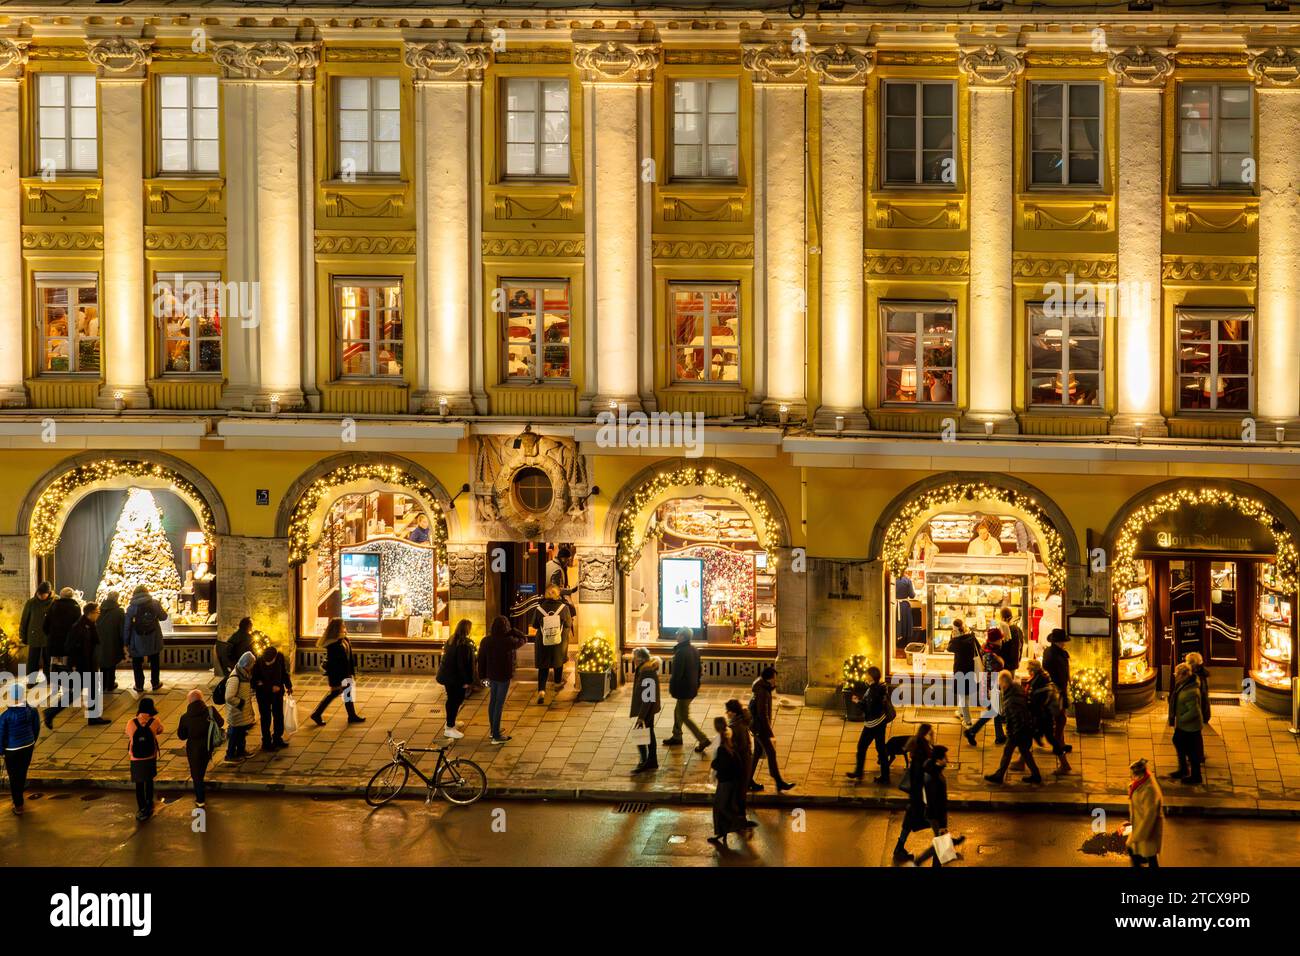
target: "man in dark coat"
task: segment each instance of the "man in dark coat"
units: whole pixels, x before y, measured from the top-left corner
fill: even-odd
[[[288,744],[284,739],[284,702],[286,695],[292,693],[292,683],[286,659],[274,645],[268,644],[262,655],[253,666],[251,683],[255,694],[260,721],[263,751],[285,748]]]
[[[96,626],[99,640],[100,662],[105,692],[117,690],[116,670],[124,655],[124,647],[122,638],[125,612],[120,603],[120,596],[116,590],[108,593],[105,599],[100,605],[100,611]]]
[[[53,588],[49,581],[43,581],[38,585],[35,595],[26,601],[22,611],[19,634],[21,643],[28,648],[26,664],[29,684],[37,683],[37,672],[44,673],[48,681],[49,674],[49,656],[47,652],[47,641],[44,630],[44,620],[54,600]]]
[[[76,610],[77,604],[69,587],[55,603],[46,617],[47,626],[54,617],[53,631],[47,631],[55,673],[79,674],[79,682],[70,686],[51,686],[51,706],[47,707],[43,716],[47,728],[52,728],[55,717],[66,706],[73,706],[78,702],[80,688],[84,686],[90,689],[86,710],[88,725],[100,725],[110,723],[102,716],[102,702],[97,681],[98,671],[95,658],[98,639],[95,624],[99,611],[95,602],[87,603],[66,633],[62,631],[62,618],[69,603]]]
[[[674,647],[669,687],[669,691],[675,702],[673,730],[671,736],[663,741],[665,746],[678,746],[683,743],[682,732],[683,725],[690,730],[697,740],[696,753],[704,753],[710,743],[709,739],[692,719],[690,713],[691,702],[697,697],[702,680],[702,661],[698,650],[692,644],[693,632],[686,627],[677,631],[677,643]]]
[[[152,689],[155,693],[163,689],[160,677],[160,664],[163,647],[163,636],[161,622],[167,620],[167,613],[160,603],[153,598],[145,585],[138,585],[135,589],[130,603],[124,614],[123,633],[123,642],[132,659],[135,692],[142,693],[144,689],[144,667],[146,658],[150,664]]]
[[[857,744],[855,770],[845,775],[856,782],[863,776],[866,754],[871,742],[875,743],[879,772],[874,782],[887,785],[890,777],[890,758],[887,753],[886,736],[889,721],[888,700],[888,689],[882,679],[881,670],[873,665],[867,669],[867,682],[854,688],[851,700],[861,708],[864,720],[864,725]]]
[[[515,669],[517,650],[529,641],[527,636],[511,626],[505,615],[496,618],[478,648],[478,673],[480,678],[488,683],[489,689],[488,713],[491,739],[491,744],[502,745],[512,738],[503,734],[501,728],[501,717]]]
[[[924,775],[923,780],[925,800],[925,817],[936,837],[948,831],[948,790],[944,771],[947,765],[947,746],[936,745],[929,760],[923,766]],[[920,865],[928,859],[932,860],[934,866],[941,866],[932,842],[915,861]],[[953,845],[957,846],[964,842],[965,836],[953,837]]]
[[[69,656],[68,639],[73,629],[82,616],[83,610],[74,597],[74,590],[70,587],[65,587],[47,611],[42,625],[47,644],[47,650],[51,658],[65,658]]]
[[[775,745],[775,736],[773,726],[774,705],[773,698],[777,673],[776,668],[768,664],[761,672],[760,677],[751,685],[752,697],[749,706],[756,748],[750,783],[750,790],[762,790],[764,786],[754,781],[753,776],[763,755],[767,758],[769,771],[779,792],[792,789],[796,784],[784,780],[781,775]]]
[[[1042,783],[1042,778],[1033,756],[1033,722],[1028,700],[1023,689],[1008,670],[1004,670],[998,675],[1001,715],[1005,723],[1006,741],[999,767],[994,773],[985,775],[985,780],[992,783],[1001,784],[1012,759],[1013,753],[1018,750],[1029,772],[1023,779],[1029,783]]]
[[[1069,688],[1070,682],[1070,656],[1064,645],[1071,640],[1062,628],[1055,628],[1047,635],[1046,640],[1049,645],[1043,654],[1042,661],[1044,668],[1057,688],[1060,698],[1063,712],[1068,711],[1070,704]],[[1067,753],[1072,751],[1072,745],[1064,744],[1063,749]],[[1062,740],[1064,731],[1062,726]]]
[[[236,630],[227,641],[218,643],[217,652],[218,663],[221,669],[223,680],[228,677],[236,662],[241,658],[244,653],[253,651],[253,623],[250,617],[244,617],[239,622]]]
[[[1025,647],[1025,639],[1024,632],[1018,624],[1013,623],[1013,611],[1009,608],[1005,607],[1000,610],[1001,629],[1004,633],[1002,644],[1002,655],[1004,662],[1004,666],[1014,674],[1018,671]]]
[[[953,654],[953,670],[959,715],[965,728],[969,729],[973,723],[970,708],[970,699],[974,697],[978,698],[978,671],[976,661],[980,653],[979,641],[966,627],[964,622],[959,618],[953,621],[952,634],[947,646],[947,652]]]

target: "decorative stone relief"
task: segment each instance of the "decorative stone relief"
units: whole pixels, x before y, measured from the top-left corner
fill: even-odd
[[[1251,52],[1251,58],[1246,69],[1259,85],[1267,87],[1288,87],[1295,86],[1300,78],[1300,48],[1276,46],[1265,50]]]
[[[1133,48],[1113,51],[1107,62],[1108,71],[1116,76],[1118,85],[1122,87],[1151,88],[1162,87],[1174,68],[1173,60],[1161,50],[1149,50],[1141,46]]]
[[[1202,258],[1175,256],[1165,256],[1162,265],[1162,280],[1177,282],[1201,282],[1257,284],[1258,270],[1255,259]]]
[[[85,250],[100,251],[105,247],[102,232],[77,230],[69,231],[32,231],[24,230],[22,238],[23,248],[28,250],[59,251]]]
[[[416,82],[481,81],[489,62],[489,47],[484,44],[462,44],[440,39],[432,43],[425,44],[407,43],[404,51],[403,62],[414,71]]]
[[[452,546],[448,550],[447,558],[448,562],[450,595],[450,600],[483,600],[485,595],[486,556],[482,548],[474,549],[463,549]]]
[[[28,62],[28,52],[30,45],[30,41],[5,37],[0,37],[0,74],[8,73],[17,75]]]
[[[579,566],[579,600],[583,603],[603,603],[608,604],[614,602],[615,571],[615,555],[612,550],[605,552],[582,548],[579,552],[578,560]]]
[[[608,40],[594,43],[575,43],[573,58],[574,66],[581,71],[585,82],[627,80],[648,81],[661,60],[661,50],[657,44],[635,43]]]
[[[151,60],[152,41],[144,41],[123,37],[108,37],[99,39],[87,39],[87,57],[102,73],[115,74],[142,73]]]
[[[581,540],[589,534],[592,517],[585,503],[589,493],[587,464],[573,439],[537,435],[527,426],[519,436],[481,436],[476,439],[475,477],[473,481],[475,536],[491,540],[536,540],[542,537],[559,540]],[[543,506],[531,507],[521,500],[514,481],[525,468],[540,471],[550,481],[551,499]]]
[[[214,59],[230,78],[243,79],[313,79],[319,60],[319,45],[314,43],[282,40],[266,40],[254,42],[234,41],[215,41],[212,48]]]
[[[368,255],[413,255],[417,249],[414,236],[409,234],[379,235],[368,234],[322,235],[317,234],[314,243],[316,253],[331,255],[345,254]]]
[[[874,52],[864,47],[840,43],[813,48],[809,63],[810,69],[830,83],[844,85],[865,83],[867,77],[874,67]]]
[[[0,536],[0,628],[13,637],[17,636],[24,602],[34,593],[35,586],[30,577],[29,537],[25,535]]]
[[[1047,279],[1072,275],[1077,279],[1085,279],[1095,281],[1112,281],[1118,278],[1118,267],[1114,258],[1084,259],[1055,258],[1021,254],[1016,256],[1013,261],[1013,274],[1014,278]]]
[[[1014,85],[1015,79],[1026,69],[1022,51],[987,43],[982,47],[962,50],[958,63],[960,71],[966,75],[970,84],[979,87],[997,87]]]
[[[580,258],[584,255],[585,239],[544,238],[484,237],[482,244],[482,254],[486,257],[539,257]]]
[[[917,276],[960,277],[969,275],[969,262],[966,256],[942,256],[870,255],[866,258],[865,271],[866,275],[874,277],[899,276]]]
[[[742,64],[745,69],[753,73],[755,82],[764,83],[801,83],[808,66],[808,55],[804,52],[794,52],[789,41],[783,40],[774,43],[766,44],[745,44],[742,53]]]
[[[745,259],[752,258],[754,253],[754,243],[750,240],[733,241],[684,239],[682,240],[655,240],[652,245],[652,257],[657,258],[682,258],[711,260],[726,259]]]

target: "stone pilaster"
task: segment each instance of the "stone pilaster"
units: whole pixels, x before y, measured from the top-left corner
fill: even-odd
[[[14,290],[23,289],[23,270],[21,212],[21,144],[23,140],[21,109],[21,81],[26,63],[29,41],[0,37],[0,288]],[[23,351],[19,344],[24,340],[23,297],[20,293],[0,296],[0,342],[8,343],[8,347],[0,350],[0,407],[21,407],[28,403],[24,379]]]
[[[23,605],[35,590],[35,584],[32,580],[32,565],[28,535],[0,535],[0,628],[7,634],[14,637],[18,635]]]
[[[291,662],[297,657],[294,651],[297,636],[292,608],[296,597],[293,586],[294,574],[288,563],[289,543],[287,538],[265,538],[221,535],[216,538],[216,556],[221,572],[216,576],[218,625],[218,634],[223,639],[236,630],[239,620],[245,616],[252,618],[254,628],[266,634]]]

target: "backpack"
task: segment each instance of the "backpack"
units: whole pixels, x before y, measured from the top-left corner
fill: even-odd
[[[147,601],[139,606],[133,619],[132,628],[134,634],[143,637],[150,636],[158,626],[159,620],[152,601]]]
[[[561,643],[563,630],[561,610],[553,613],[543,613],[541,630],[542,642],[544,646],[553,646]]]
[[[214,703],[218,705],[225,705],[225,694],[226,678],[223,678],[211,692],[211,697]]]
[[[130,751],[132,759],[150,759],[157,756],[157,743],[154,733],[148,724],[140,724],[138,717],[133,719],[135,726],[131,736]]]
[[[216,751],[225,741],[225,734],[215,717],[215,709],[209,708],[208,718],[207,739],[207,746],[210,754]]]

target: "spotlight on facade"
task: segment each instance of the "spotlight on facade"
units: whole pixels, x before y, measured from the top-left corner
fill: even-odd
[[[984,432],[986,436],[992,436],[994,432],[994,423],[992,420],[984,421]]]
[[[270,409],[270,413],[274,416],[278,416],[280,412],[280,397],[277,393],[270,397],[270,401],[269,405]]]
[[[1281,13],[1290,11],[1290,5],[1282,0],[1269,0],[1265,4],[1265,11],[1273,13]]]
[[[1276,441],[1280,444],[1284,442],[1286,437],[1286,430],[1284,426],[1277,426],[1275,429],[1275,433]]]
[[[1143,436],[1144,423],[1140,421],[1134,423],[1134,432],[1137,444],[1141,444]]]
[[[981,0],[978,9],[981,12],[1000,12],[1003,8],[1003,4],[1002,0]]]
[[[806,13],[806,5],[800,0],[790,3],[788,10],[788,14],[794,19],[802,19]]]
[[[454,506],[460,496],[470,491],[471,487],[469,483],[464,483],[454,497],[452,497],[449,503],[449,508]]]
[[[778,407],[779,420],[781,425],[785,425],[788,424],[790,407],[787,403],[781,403]]]
[[[843,433],[845,426],[845,418],[842,414],[835,417],[835,430],[837,434]]]
[[[114,393],[114,410],[119,413],[125,409],[125,401],[124,394],[121,390]]]
[[[1151,12],[1154,8],[1154,3],[1150,0],[1130,0],[1128,7],[1129,12]]]
[[[438,401],[438,412],[440,417],[446,417],[449,412],[449,403],[447,397],[440,397]]]

